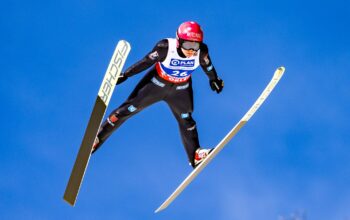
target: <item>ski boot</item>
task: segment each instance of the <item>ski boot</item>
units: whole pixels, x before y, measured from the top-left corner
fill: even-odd
[[[194,168],[195,168],[210,154],[214,148],[210,149],[208,149],[198,148],[195,153],[194,164]]]

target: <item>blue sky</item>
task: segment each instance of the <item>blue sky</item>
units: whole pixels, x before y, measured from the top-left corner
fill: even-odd
[[[227,1],[85,1],[13,1],[3,4],[0,10],[1,43],[0,52],[2,108],[0,170],[0,219],[203,219],[264,220],[279,219],[297,212],[306,213],[308,219],[342,220],[350,219],[350,151],[349,147],[350,67],[350,5],[348,1]],[[219,96],[210,90],[206,75],[199,69],[193,74],[195,103],[195,114],[202,147],[215,146],[245,113],[269,81],[275,69],[282,65],[286,67],[285,75],[264,105],[229,144],[168,209],[158,214],[152,213],[192,169],[188,165],[175,120],[164,102],[152,106],[126,122],[91,160],[75,208],[68,206],[62,197],[105,70],[118,40],[125,39],[131,43],[132,49],[126,65],[131,65],[146,54],[158,40],[167,37],[174,37],[177,26],[186,19],[201,22],[212,59],[220,77],[225,81],[224,91]],[[140,73],[116,88],[107,113],[124,101],[144,73]]]

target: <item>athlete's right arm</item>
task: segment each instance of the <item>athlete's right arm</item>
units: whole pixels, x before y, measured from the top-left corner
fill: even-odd
[[[168,47],[168,41],[167,39],[163,39],[156,44],[152,51],[151,51],[142,59],[127,69],[124,73],[125,76],[128,77],[132,76],[143,71],[147,69],[157,62],[162,61],[166,58]]]

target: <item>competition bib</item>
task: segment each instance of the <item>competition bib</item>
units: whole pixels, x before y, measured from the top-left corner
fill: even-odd
[[[168,41],[169,42],[168,51],[166,59],[162,62],[158,62],[156,65],[156,69],[158,73],[158,75],[164,79],[173,83],[180,83],[188,81],[191,76],[192,72],[199,66],[199,57],[200,49],[196,55],[189,58],[183,58],[178,55],[176,45],[176,39],[169,38]]]

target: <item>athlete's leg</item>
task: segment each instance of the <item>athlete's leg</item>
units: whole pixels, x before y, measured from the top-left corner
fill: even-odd
[[[194,166],[194,159],[196,150],[200,147],[197,130],[196,123],[192,116],[193,108],[193,91],[190,82],[188,87],[175,87],[171,94],[167,96],[165,100],[168,104],[172,111],[175,117],[178,122],[179,127],[182,141],[184,145],[188,158],[188,159],[192,166]],[[180,88],[182,89],[175,89]]]
[[[126,120],[142,110],[148,106],[162,99],[164,91],[163,88],[156,85],[150,80],[150,73],[144,77],[131,94],[125,102],[116,109],[112,111],[108,118],[105,120],[101,126],[94,145],[93,152],[95,152],[117,128],[121,126]]]

